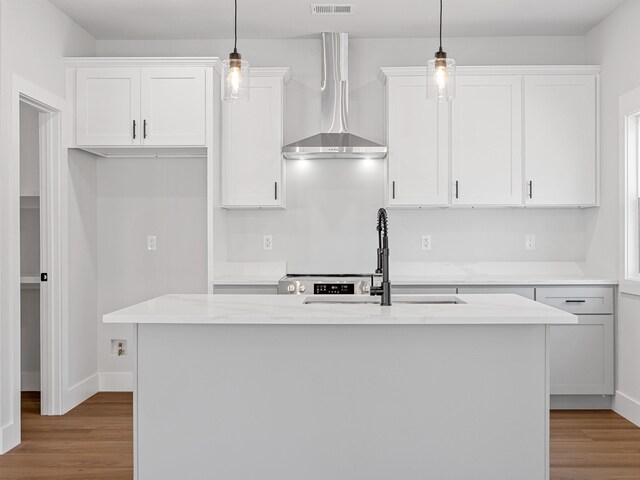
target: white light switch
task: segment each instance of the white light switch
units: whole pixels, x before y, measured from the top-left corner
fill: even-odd
[[[149,251],[153,251],[157,250],[156,236],[154,235],[149,235],[147,239],[147,248]]]
[[[266,250],[272,250],[273,248],[273,242],[272,235],[264,235],[263,238],[263,249]]]

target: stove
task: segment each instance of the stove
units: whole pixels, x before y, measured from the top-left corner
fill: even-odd
[[[336,295],[368,295],[370,291],[372,276],[369,274],[289,274],[282,278],[278,284],[278,294],[289,294]]]

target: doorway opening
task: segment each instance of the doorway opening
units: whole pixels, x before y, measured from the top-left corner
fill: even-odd
[[[41,240],[40,235],[42,222],[41,213],[41,202],[45,202],[46,198],[40,196],[40,165],[41,161],[40,148],[40,111],[29,103],[20,100],[20,338],[21,392],[31,392],[32,397],[40,396],[41,388],[41,318],[48,313],[41,311]]]

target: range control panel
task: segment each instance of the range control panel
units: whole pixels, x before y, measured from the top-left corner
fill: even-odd
[[[304,294],[327,295],[364,295],[369,294],[371,282],[371,275],[366,275],[289,275],[280,280],[278,286],[278,294]]]
[[[319,295],[326,294],[339,295],[346,294],[351,295],[355,294],[355,283],[339,283],[335,284],[329,283],[315,283],[313,293]]]

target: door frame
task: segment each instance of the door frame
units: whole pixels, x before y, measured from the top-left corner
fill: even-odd
[[[7,335],[0,339],[0,350],[8,361],[7,367],[0,370],[0,382],[10,390],[2,399],[9,399],[8,418],[1,419],[3,424],[0,453],[4,453],[20,443],[21,408],[20,281],[20,106],[22,101],[39,111],[40,169],[40,237],[41,272],[48,272],[48,281],[40,283],[41,312],[40,325],[41,415],[62,415],[62,322],[64,305],[62,268],[63,262],[62,237],[66,223],[63,217],[62,196],[64,177],[62,169],[62,126],[65,103],[64,99],[14,74],[11,84],[11,147],[9,177],[2,187],[8,189],[7,203],[8,247],[8,258],[2,258],[3,268],[7,269],[9,284],[3,287],[3,301],[7,302],[9,315],[1,320],[0,326]]]

